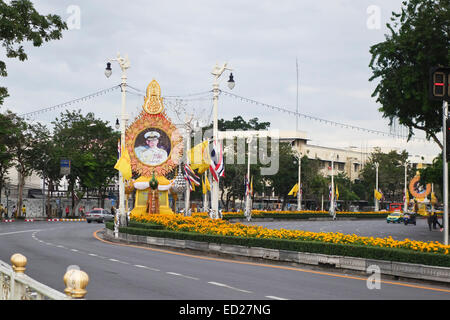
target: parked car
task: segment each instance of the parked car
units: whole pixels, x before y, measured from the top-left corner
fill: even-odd
[[[391,223],[389,222],[395,223],[399,223],[403,222],[403,215],[401,213],[395,212],[387,216],[387,223]]]
[[[102,208],[95,208],[85,214],[86,220],[89,224],[93,221],[95,221],[99,223],[105,223],[103,222],[114,220],[114,215],[113,215],[108,211]]]

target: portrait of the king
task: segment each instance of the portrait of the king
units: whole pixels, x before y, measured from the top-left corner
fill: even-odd
[[[155,128],[151,128],[144,132],[140,133],[136,140],[134,149],[136,157],[145,165],[156,166],[166,161],[170,152],[170,140],[166,134],[161,130]]]

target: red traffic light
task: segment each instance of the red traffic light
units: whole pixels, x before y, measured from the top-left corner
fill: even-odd
[[[431,100],[438,100],[440,101],[445,100],[450,100],[450,67],[434,67],[430,69],[430,89],[429,91]]]

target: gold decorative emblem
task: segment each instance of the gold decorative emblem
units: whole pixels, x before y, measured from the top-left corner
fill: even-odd
[[[164,108],[163,105],[163,100],[161,97],[161,89],[157,81],[156,80],[152,80],[150,84],[148,86],[146,92],[146,96],[144,102],[143,108],[147,113],[152,114],[158,114],[162,112]]]
[[[424,199],[431,193],[431,184],[426,184],[425,188],[424,186],[420,184],[420,174],[418,170],[415,177],[410,181],[409,186],[409,190],[410,192],[415,198],[423,200]],[[419,169],[423,168],[421,164],[420,163],[417,167]]]

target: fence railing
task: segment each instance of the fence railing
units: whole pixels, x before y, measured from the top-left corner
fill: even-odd
[[[88,275],[84,272],[75,268],[69,269],[65,274],[62,280],[66,287],[63,293],[47,286],[33,279],[25,274],[27,261],[26,257],[17,253],[11,256],[12,267],[6,263],[0,260],[0,300],[60,300],[83,299],[87,292],[86,287],[89,281]]]

